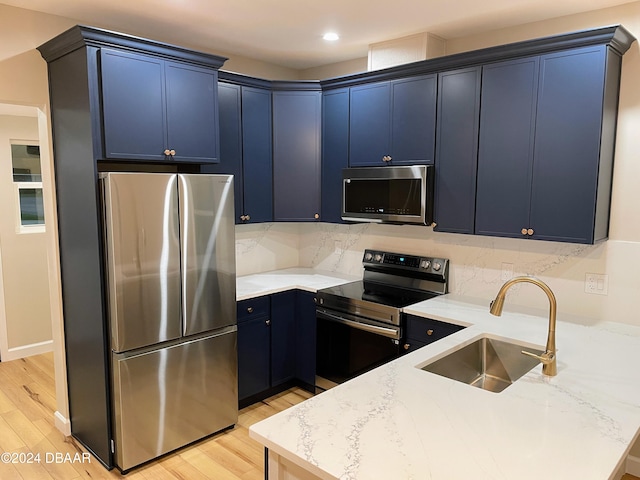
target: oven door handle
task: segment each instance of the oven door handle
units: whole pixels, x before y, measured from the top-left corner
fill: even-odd
[[[399,330],[394,328],[388,328],[367,324],[345,318],[345,317],[332,314],[321,310],[316,311],[317,316],[337,323],[341,323],[354,328],[390,338],[395,339],[399,339],[400,337]]]

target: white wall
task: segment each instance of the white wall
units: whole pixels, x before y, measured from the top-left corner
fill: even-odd
[[[20,233],[18,229],[18,210],[16,194],[13,186],[11,144],[11,140],[39,142],[38,117],[0,115],[0,204],[3,208],[0,218],[0,251],[2,255],[2,279],[6,327],[6,344],[9,352],[22,350],[31,346],[47,343],[45,350],[51,351],[52,344],[51,312],[49,302],[49,287],[46,236],[45,232],[29,233]]]

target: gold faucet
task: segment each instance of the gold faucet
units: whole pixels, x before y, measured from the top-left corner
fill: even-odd
[[[556,325],[556,316],[557,304],[555,296],[549,286],[537,278],[526,276],[519,276],[511,279],[504,283],[495,298],[490,305],[490,314],[497,316],[501,316],[503,308],[506,292],[513,285],[519,283],[531,283],[541,288],[546,294],[550,303],[548,333],[546,347],[546,351],[541,355],[537,355],[531,352],[522,350],[522,353],[538,359],[543,365],[543,374],[549,376],[557,376],[556,349],[555,331]]]

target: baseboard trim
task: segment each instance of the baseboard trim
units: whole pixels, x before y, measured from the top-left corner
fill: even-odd
[[[71,425],[70,420],[63,416],[60,412],[56,411],[54,414],[54,421],[56,428],[60,431],[66,436],[71,436]]]
[[[626,461],[626,473],[639,477],[640,477],[640,457],[633,456],[628,454]]]
[[[46,353],[53,351],[53,340],[48,340],[48,341],[31,344],[12,348],[8,349],[7,354],[1,358],[2,361],[8,361],[15,360],[26,357],[39,354]]]

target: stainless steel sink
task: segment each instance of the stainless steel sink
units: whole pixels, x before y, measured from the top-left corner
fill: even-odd
[[[541,362],[537,359],[523,354],[523,350],[540,355],[544,351],[508,341],[483,336],[469,344],[455,350],[428,364],[419,366],[422,370],[440,375],[472,386],[496,393],[501,392]]]

